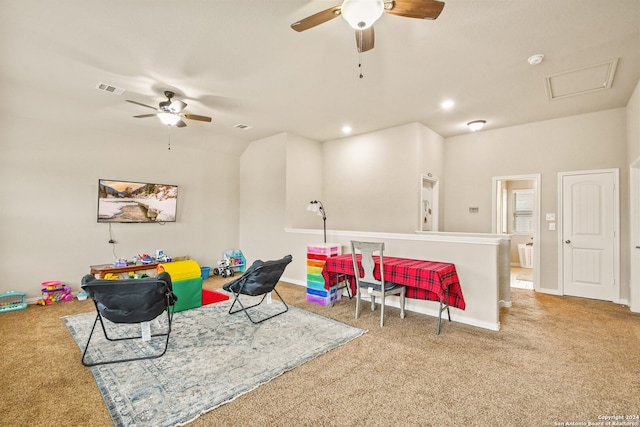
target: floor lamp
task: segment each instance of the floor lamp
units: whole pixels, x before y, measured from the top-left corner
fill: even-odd
[[[315,200],[311,201],[308,205],[306,210],[316,212],[317,214],[322,216],[323,222],[324,239],[324,243],[326,243],[326,215],[322,202]]]

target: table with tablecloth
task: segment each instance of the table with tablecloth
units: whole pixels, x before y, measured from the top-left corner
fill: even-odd
[[[454,264],[441,262],[393,257],[384,255],[384,268],[385,280],[406,286],[406,297],[417,299],[436,301],[464,310],[466,306],[456,270]],[[356,287],[354,269],[351,253],[328,258],[322,270],[322,274],[325,281],[325,288],[329,289],[340,281],[347,280],[354,296]],[[375,263],[374,276],[380,279],[379,257],[374,256]],[[361,254],[356,254],[362,278],[363,272],[361,264]]]

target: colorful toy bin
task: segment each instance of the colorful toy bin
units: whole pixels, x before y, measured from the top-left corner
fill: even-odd
[[[185,260],[159,264],[156,269],[156,274],[163,272],[167,272],[171,277],[174,292],[178,298],[174,308],[175,313],[189,309],[202,306],[202,284],[201,269],[198,263],[193,260]]]

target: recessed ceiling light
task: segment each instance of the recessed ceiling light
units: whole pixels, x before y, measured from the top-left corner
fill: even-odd
[[[486,123],[486,121],[484,120],[476,120],[468,123],[467,124],[470,130],[475,132],[481,130],[484,126]]]
[[[342,130],[343,134],[347,134],[351,133],[352,129],[351,126],[347,125],[344,125],[342,128]]]
[[[453,108],[455,104],[456,103],[452,100],[447,99],[447,100],[442,101],[440,105],[443,110],[449,110]]]

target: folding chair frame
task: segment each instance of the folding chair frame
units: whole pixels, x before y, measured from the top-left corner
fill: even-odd
[[[229,314],[234,314],[243,311],[252,323],[257,324],[261,323],[267,320],[282,314],[288,311],[288,306],[274,286],[273,290],[276,294],[282,303],[284,305],[285,309],[270,316],[264,318],[260,320],[254,320],[249,313],[249,309],[256,307],[262,304],[266,298],[269,293],[264,293],[261,299],[258,303],[252,305],[246,306],[242,303],[240,299],[240,295],[245,284],[247,280],[244,280],[237,293],[232,290],[235,298],[229,310]],[[241,308],[234,310],[233,309],[237,301]]]
[[[161,353],[146,356],[120,359],[95,362],[91,363],[87,362],[85,357],[89,348],[89,345],[98,321],[100,321],[104,335],[106,339],[113,342],[137,339],[142,339],[141,335],[132,337],[114,338],[109,337],[101,314],[97,306],[97,302],[93,301],[96,306],[97,314],[81,359],[82,365],[89,367],[101,365],[125,362],[140,360],[145,360],[158,358],[164,355],[168,348],[168,344],[171,330],[173,314],[172,306],[167,306],[166,310],[168,322],[168,329],[166,333],[152,334],[152,338],[157,337],[166,336],[164,348]]]

